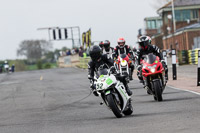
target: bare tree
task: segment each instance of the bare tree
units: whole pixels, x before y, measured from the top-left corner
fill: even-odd
[[[166,4],[172,0],[153,0],[152,3],[150,3],[153,8],[158,9],[165,5]]]
[[[39,59],[49,51],[52,49],[52,43],[49,42],[45,40],[26,40],[22,41],[19,45],[19,47],[17,51],[17,56],[25,56],[28,58],[26,59],[33,60],[37,60]]]

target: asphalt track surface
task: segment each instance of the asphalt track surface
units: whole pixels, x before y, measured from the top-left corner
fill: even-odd
[[[22,72],[11,74],[0,74],[0,133],[102,133],[106,132],[119,133],[129,132],[140,133],[156,133],[154,132],[163,133],[169,133],[173,132],[180,133],[200,133],[200,95],[194,94],[188,92],[172,89],[167,87],[163,95],[164,102],[154,102],[152,95],[147,95],[141,84],[136,79],[130,83],[130,87],[134,93],[132,97],[134,111],[132,115],[121,118],[116,118],[112,112],[103,105],[100,105],[101,99],[92,95],[90,95],[89,84],[87,77],[87,71],[76,68],[65,68],[61,69],[54,69],[26,72]]]

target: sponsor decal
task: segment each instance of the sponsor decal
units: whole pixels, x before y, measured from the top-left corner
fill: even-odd
[[[106,82],[109,86],[113,81],[109,78],[106,80]]]

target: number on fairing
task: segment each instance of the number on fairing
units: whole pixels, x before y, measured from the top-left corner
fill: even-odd
[[[97,83],[97,89],[102,89],[103,83],[99,83],[98,85]]]

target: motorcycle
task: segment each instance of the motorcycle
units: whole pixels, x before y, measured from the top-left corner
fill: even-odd
[[[124,54],[120,54],[117,59],[118,60],[115,60],[114,66],[115,66],[121,75],[121,76],[125,76],[129,78],[127,80],[129,81],[130,78],[132,73],[131,72],[130,64],[132,63],[132,62],[129,57],[128,55]]]
[[[118,76],[119,78],[121,77],[113,74],[111,74],[110,69],[103,69],[102,71],[101,69],[100,76],[96,79],[95,79],[94,83],[96,86],[96,90],[98,94],[103,100],[103,101],[108,108],[111,109],[114,114],[117,118],[121,118],[123,115],[131,115],[133,111],[132,105],[131,102],[131,97],[129,96],[128,95],[123,84],[118,80]]]
[[[165,88],[167,82],[165,78],[165,71],[162,64],[159,60],[159,57],[156,56],[151,53],[146,56],[142,62],[143,66],[142,67],[142,74],[144,82],[144,85],[147,90],[148,93],[153,95],[155,101],[163,101],[162,94]]]

